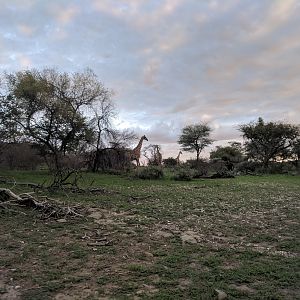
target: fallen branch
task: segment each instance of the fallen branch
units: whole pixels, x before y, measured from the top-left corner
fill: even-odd
[[[29,208],[39,211],[44,219],[53,218],[64,218],[68,216],[75,217],[84,217],[79,212],[78,206],[73,207],[67,206],[57,201],[46,197],[47,200],[40,201],[33,196],[34,193],[23,193],[19,195],[15,194],[11,190],[4,188],[0,188],[0,207],[3,209],[7,209],[11,210],[10,206],[17,206]]]

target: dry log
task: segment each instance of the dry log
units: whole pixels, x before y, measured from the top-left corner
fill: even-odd
[[[58,202],[51,199],[51,201],[44,200],[41,202],[37,199],[33,197],[32,193],[25,193],[17,195],[10,190],[5,188],[0,188],[0,207],[5,209],[6,208],[10,209],[10,206],[15,205],[22,207],[31,208],[40,212],[43,218],[47,219],[51,217],[59,219],[63,217],[64,218],[68,216],[77,217],[84,217],[79,212],[78,206],[72,207],[63,205],[63,204]]]

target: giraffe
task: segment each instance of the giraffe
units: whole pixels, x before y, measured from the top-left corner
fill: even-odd
[[[177,157],[176,158],[176,162],[178,166],[180,163],[180,156],[182,153],[180,150],[179,153]]]
[[[144,140],[148,141],[147,137],[145,135],[141,137],[139,142],[137,146],[134,148],[135,149],[129,150],[130,160],[131,161],[135,160],[137,164],[137,166],[140,166],[140,162],[139,162],[141,151],[142,145]]]
[[[157,165],[161,166],[162,164],[162,155],[159,150],[159,146],[157,144],[156,146],[155,161],[157,164]]]

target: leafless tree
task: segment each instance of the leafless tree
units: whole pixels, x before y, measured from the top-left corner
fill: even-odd
[[[146,158],[149,166],[150,165],[161,165],[162,161],[161,154],[160,155],[161,147],[162,146],[155,144],[151,144],[146,147],[145,147],[143,151],[143,154]]]

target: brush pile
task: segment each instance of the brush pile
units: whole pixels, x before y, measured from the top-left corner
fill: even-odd
[[[29,193],[23,193],[18,195],[14,193],[9,189],[5,188],[0,188],[0,209],[14,212],[18,213],[25,214],[20,208],[26,208],[36,210],[40,215],[43,219],[47,219],[52,218],[57,219],[71,217],[84,217],[80,212],[80,206],[69,206],[56,200],[48,198],[47,196],[39,197],[39,200],[33,196],[35,192]]]

